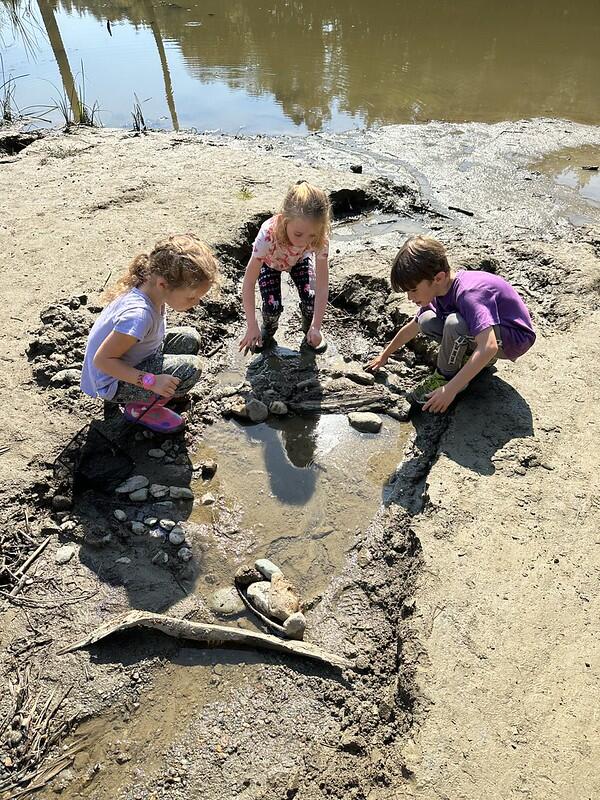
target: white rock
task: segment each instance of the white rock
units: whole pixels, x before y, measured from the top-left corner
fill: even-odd
[[[115,563],[119,564],[129,564],[131,563],[131,559],[127,557],[119,557],[115,562]]]
[[[294,639],[302,640],[303,638],[306,627],[306,618],[302,612],[296,612],[287,618],[283,624],[284,629],[288,637]]]
[[[288,408],[286,404],[282,401],[276,400],[270,404],[269,408],[269,412],[277,416],[285,416],[288,412]]]
[[[114,509],[113,514],[114,518],[121,522],[123,522],[127,520],[127,516],[126,512],[120,509]]]
[[[259,423],[267,419],[269,411],[266,405],[256,398],[252,398],[247,401],[245,405],[248,416],[252,422]]]
[[[179,559],[186,562],[192,559],[193,554],[191,549],[187,547],[181,547],[177,554]]]
[[[216,499],[212,493],[207,493],[203,495],[202,494],[201,501],[202,505],[211,505],[215,503]]]
[[[369,412],[350,412],[348,415],[348,419],[351,426],[360,431],[365,432],[376,433],[380,431],[382,424],[381,418],[376,414]]]
[[[145,502],[148,498],[148,490],[145,488],[141,488],[129,494],[129,499],[134,502]]]
[[[150,526],[148,527],[153,527],[158,524],[158,519],[155,517],[145,517],[143,521],[145,525]]]
[[[155,498],[161,498],[166,497],[169,493],[169,487],[165,485],[155,484],[151,484],[149,491],[151,496]]]
[[[155,528],[149,532],[149,537],[152,539],[157,539],[164,540],[166,533],[158,528]]]
[[[175,546],[179,546],[183,544],[185,540],[185,534],[182,528],[176,525],[169,534],[169,542]]]
[[[208,598],[208,604],[211,610],[222,615],[229,615],[238,614],[244,611],[245,606],[234,586],[217,590]]]
[[[146,533],[146,526],[142,522],[136,521],[131,521],[131,528],[132,532],[136,535],[141,535]]]
[[[139,475],[131,477],[116,488],[114,493],[121,494],[129,494],[139,489],[147,487],[149,484],[149,480],[145,476]]]
[[[255,607],[264,614],[268,616],[269,614],[269,601],[270,581],[260,581],[250,584],[247,589],[247,596]]]
[[[58,564],[64,564],[68,563],[75,554],[76,550],[74,546],[70,545],[65,545],[58,548],[55,555],[55,562]]]
[[[159,448],[153,448],[155,449],[150,449],[148,452],[148,456],[155,459],[159,459],[163,458],[166,454],[164,450]]]
[[[186,487],[170,486],[170,497],[173,499],[194,499],[194,494],[190,488]]]
[[[174,528],[176,524],[174,520],[168,519],[161,519],[159,522],[160,527],[164,530],[168,532],[169,532]]]
[[[270,581],[275,573],[282,573],[281,569],[271,561],[267,559],[259,559],[255,561],[255,567],[266,579]]]

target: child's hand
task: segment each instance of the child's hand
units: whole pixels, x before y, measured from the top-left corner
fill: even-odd
[[[239,351],[244,350],[244,355],[247,355],[248,351],[253,349],[256,346],[260,347],[262,344],[262,339],[260,330],[257,324],[249,325],[244,336],[240,341],[239,346]]]
[[[314,347],[318,347],[320,344],[322,339],[322,335],[319,329],[313,326],[311,326],[307,332],[306,337],[308,344]]]
[[[380,355],[374,358],[369,362],[365,368],[368,372],[369,371],[375,372],[384,367],[389,358],[382,353]]]
[[[177,387],[180,383],[180,379],[169,374],[161,374],[156,376],[156,380],[154,386],[152,387],[152,391],[159,396],[167,398],[171,397],[175,394]]]
[[[446,385],[442,387],[430,393],[429,393],[427,402],[423,406],[423,410],[435,413],[444,413],[454,400],[456,396],[456,392],[451,389]]]

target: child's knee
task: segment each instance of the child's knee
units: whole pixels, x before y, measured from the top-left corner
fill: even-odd
[[[454,338],[468,336],[468,330],[464,320],[458,313],[455,313],[448,315],[444,322],[444,333],[450,335]]]

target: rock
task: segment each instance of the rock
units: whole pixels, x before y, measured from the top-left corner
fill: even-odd
[[[63,531],[71,531],[75,529],[76,527],[76,523],[74,520],[68,519],[61,523],[60,528]]]
[[[245,401],[241,398],[237,398],[236,400],[232,402],[228,409],[230,414],[239,419],[246,420],[248,419],[248,413]]]
[[[299,592],[287,578],[280,572],[274,574],[271,580],[269,596],[269,615],[275,619],[283,621],[300,610],[300,599]]]
[[[376,414],[369,412],[350,412],[348,415],[348,419],[351,426],[360,431],[365,432],[376,433],[380,431],[382,424],[381,418]]]
[[[283,401],[277,400],[270,404],[269,408],[269,412],[277,416],[285,416],[288,412],[288,407]]]
[[[116,559],[115,563],[120,564],[126,564],[126,565],[131,563],[131,559],[127,557],[119,557],[121,558]]]
[[[284,622],[283,626],[288,637],[293,639],[302,640],[303,638],[306,627],[306,618],[302,612],[296,612],[288,617]]]
[[[408,400],[405,399],[401,401],[395,407],[389,408],[386,412],[390,417],[397,420],[397,421],[404,422],[409,419],[411,410],[411,406]]]
[[[185,534],[183,530],[180,526],[176,526],[169,532],[169,541],[172,545],[179,546],[183,544],[185,540]]]
[[[164,530],[168,532],[169,532],[174,528],[176,524],[175,521],[168,519],[161,519],[159,522],[160,527]]]
[[[161,564],[163,565],[168,563],[169,557],[167,553],[163,551],[158,551],[152,559],[152,563],[157,564]]]
[[[276,565],[271,561],[267,559],[259,559],[255,561],[254,567],[268,580],[271,580],[275,574],[282,574],[282,570]]]
[[[249,585],[247,589],[247,595],[252,604],[260,611],[267,616],[270,615],[269,604],[269,595],[271,584],[269,581],[259,581]]]
[[[77,385],[81,379],[81,370],[75,369],[65,369],[57,372],[51,378],[50,382],[53,386],[66,387]]]
[[[133,502],[145,502],[148,498],[148,490],[145,488],[141,488],[129,494],[129,499]]]
[[[154,433],[151,431],[147,429],[146,429],[142,432],[145,439],[150,439],[154,438]]]
[[[114,509],[113,514],[114,518],[121,522],[123,522],[127,520],[127,516],[126,512],[120,509]]]
[[[241,588],[247,588],[250,584],[262,581],[264,576],[254,567],[248,565],[244,565],[237,570],[235,574],[235,584]]]
[[[267,419],[269,411],[266,405],[261,401],[255,398],[250,398],[246,403],[246,409],[248,416],[253,423],[260,423]]]
[[[68,563],[75,554],[76,550],[74,546],[70,545],[65,545],[58,548],[55,555],[55,562],[58,564],[64,564]]]
[[[372,386],[375,382],[375,376],[371,373],[365,371],[362,365],[356,362],[351,362],[347,363],[340,360],[335,362],[332,366],[331,374],[333,378],[344,377],[349,379],[355,383],[366,386]]]
[[[177,554],[179,559],[185,562],[190,561],[193,555],[191,548],[186,547],[181,547]]]
[[[358,174],[362,174],[363,170],[363,166],[360,164],[352,164],[354,165],[350,165],[350,171],[353,173]]]
[[[213,477],[217,470],[218,466],[216,460],[206,460],[202,465],[201,469],[203,478],[208,479]]]
[[[215,504],[216,500],[215,496],[211,493],[206,493],[201,497],[201,501],[202,505],[210,505]]]
[[[149,537],[152,539],[159,540],[164,540],[166,535],[164,531],[163,531],[159,528],[155,528],[149,532]]]
[[[169,487],[165,485],[156,484],[152,484],[149,489],[149,492],[152,497],[158,499],[166,497],[169,493]]]
[[[238,593],[234,587],[230,587],[220,589],[211,594],[208,599],[208,604],[213,612],[223,615],[231,615],[238,614],[244,611],[245,606]]]
[[[158,524],[158,519],[155,517],[145,517],[143,521],[146,526],[153,527]]]
[[[132,532],[136,535],[145,535],[147,530],[145,525],[141,522],[137,521],[131,521],[131,528]]]
[[[139,475],[131,477],[120,485],[115,490],[115,494],[129,494],[149,485],[149,480],[145,476]]]
[[[155,459],[160,459],[164,457],[166,455],[165,450],[157,448],[153,448],[155,449],[150,449],[148,452],[148,456]]]
[[[173,499],[192,499],[193,501],[194,495],[192,490],[188,487],[170,486],[170,497]]]
[[[72,501],[68,497],[61,495],[53,495],[52,502],[52,508],[57,511],[61,511],[68,510],[72,507]]]

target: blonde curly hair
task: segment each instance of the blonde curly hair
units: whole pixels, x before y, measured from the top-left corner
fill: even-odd
[[[192,233],[175,234],[158,241],[150,253],[137,255],[131,262],[126,272],[104,294],[105,300],[110,301],[133,288],[139,287],[154,275],[163,277],[172,289],[188,286],[194,287],[207,283],[212,287],[220,283],[219,263],[210,248]]]

